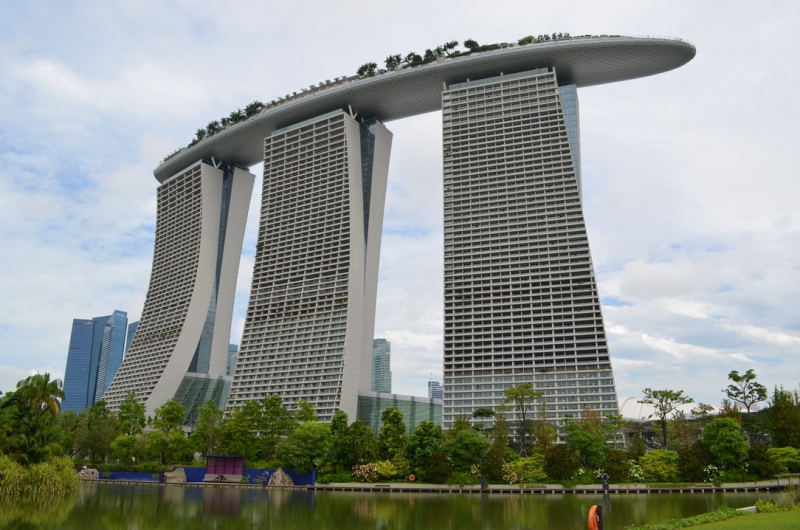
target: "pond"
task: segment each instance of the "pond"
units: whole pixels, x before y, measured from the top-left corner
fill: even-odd
[[[468,494],[300,491],[219,487],[141,486],[84,483],[76,497],[32,503],[21,501],[0,503],[0,527],[84,530],[107,529],[232,529],[268,528],[283,530],[305,529],[324,530],[379,530],[402,529],[464,530],[475,529],[521,530],[525,529],[570,530],[585,529],[588,510],[594,504],[604,504],[603,495],[575,494]],[[605,530],[622,529],[628,525],[651,523],[709,512],[723,505],[735,508],[752,505],[756,499],[768,497],[768,493],[728,493],[614,494],[605,499],[607,514]]]

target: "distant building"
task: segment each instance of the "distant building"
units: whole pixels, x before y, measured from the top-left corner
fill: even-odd
[[[390,362],[391,346],[390,342],[381,338],[373,339],[372,361],[371,392],[391,393],[391,377]]]
[[[98,317],[91,319],[73,319],[72,329],[64,380],[64,389],[65,397],[62,403],[62,410],[72,410],[78,413],[101,399],[120,366],[126,341],[127,313],[123,311],[114,311],[111,315]]]
[[[138,327],[139,321],[129,323],[128,327],[126,340],[125,345],[124,353],[128,353],[127,352],[134,337],[135,332]]]
[[[443,399],[443,387],[440,382],[436,381],[428,381],[428,397],[434,399]]]
[[[442,426],[442,400],[393,394],[373,392],[359,392],[356,419],[367,423],[377,436],[382,425],[381,417],[384,411],[389,408],[397,408],[403,415],[403,421],[406,425],[408,434],[413,433],[421,422],[427,420],[431,421],[438,426]]]
[[[239,349],[238,345],[234,344],[229,344],[226,373],[227,376],[232,376],[235,369],[236,363],[238,359],[238,353]]]

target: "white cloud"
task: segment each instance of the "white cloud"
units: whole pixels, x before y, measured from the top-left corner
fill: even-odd
[[[544,32],[677,35],[695,42],[699,55],[685,67],[659,76],[580,90],[584,205],[600,294],[626,303],[603,308],[620,395],[638,395],[642,388],[682,388],[698,399],[717,403],[728,370],[755,367],[762,383],[796,386],[800,306],[800,222],[794,153],[800,106],[796,102],[798,41],[793,35],[800,8],[792,3],[728,2],[723,10],[687,1],[660,3],[579,1],[545,6],[522,1],[464,2],[454,11],[449,3],[411,1],[400,4],[313,2],[268,5],[254,0],[235,4],[158,2],[66,4],[6,3],[0,9],[6,28],[0,39],[0,246],[0,362],[17,376],[37,367],[64,367],[71,319],[124,310],[137,319],[147,286],[152,251],[155,187],[152,170],[161,158],[190,139],[198,127],[256,99],[266,101],[321,80],[353,72],[361,63],[428,47],[452,38],[496,42]],[[441,377],[442,294],[441,119],[436,113],[387,124],[395,134],[381,263],[376,335],[392,337],[396,392],[424,394],[426,379]],[[232,342],[239,342],[248,295],[259,210],[260,179],[253,194],[239,279]],[[366,47],[362,29],[374,27]]]

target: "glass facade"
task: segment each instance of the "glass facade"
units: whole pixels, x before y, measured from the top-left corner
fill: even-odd
[[[224,409],[229,395],[232,379],[227,376],[221,376],[206,374],[186,373],[175,394],[175,399],[185,406],[187,413],[183,425],[192,426],[197,424],[199,417],[199,408],[209,400],[213,401],[219,409]]]
[[[127,352],[133,339],[139,323],[138,321],[128,324],[127,335],[125,345],[124,353],[128,353]]]
[[[371,392],[391,393],[391,373],[390,366],[391,344],[387,340],[378,338],[373,340],[372,363],[371,386]]]
[[[120,366],[126,341],[127,323],[127,313],[123,311],[114,311],[111,315],[86,319],[74,319],[73,323],[64,380],[65,399],[62,404],[62,409],[78,412],[91,406],[103,396]]]
[[[575,85],[569,85],[559,86],[559,92],[569,145],[578,186],[579,193],[582,193],[581,159],[580,152],[579,113],[577,90]]]
[[[403,420],[406,425],[408,434],[412,433],[422,421],[429,420],[438,426],[442,426],[442,401],[437,399],[372,392],[359,392],[358,398],[357,419],[370,425],[376,437],[382,425],[381,416],[384,411],[389,408],[397,408],[403,415]]]

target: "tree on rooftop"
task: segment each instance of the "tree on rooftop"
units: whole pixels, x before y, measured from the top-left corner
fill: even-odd
[[[387,69],[390,70],[397,68],[402,64],[402,58],[400,54],[392,55],[387,57],[384,61]]]
[[[768,396],[768,391],[763,385],[755,381],[756,375],[753,369],[749,369],[745,374],[740,375],[738,371],[734,370],[728,374],[728,379],[733,382],[723,391],[729,399],[742,404],[747,411],[747,429],[751,444],[753,441],[753,434],[752,423],[750,414],[752,406],[756,403],[761,402],[766,400]]]
[[[659,418],[661,424],[662,434],[662,442],[664,450],[668,447],[667,428],[667,421],[670,415],[674,414],[680,405],[686,404],[695,402],[692,398],[683,394],[683,391],[661,390],[653,390],[647,387],[643,392],[645,397],[637,403],[649,404],[655,408],[655,412],[647,417],[651,418],[655,416]]]
[[[466,39],[463,44],[470,52],[474,52],[479,51],[480,45],[475,40],[471,39]]]
[[[366,63],[359,67],[356,74],[360,77],[371,77],[375,75],[377,68],[377,63],[372,62]]]

